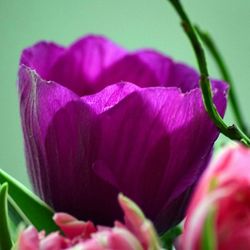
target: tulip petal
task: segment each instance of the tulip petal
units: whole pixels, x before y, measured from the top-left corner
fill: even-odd
[[[126,226],[139,240],[144,248],[145,249],[160,249],[160,244],[156,233],[154,227],[151,222],[146,218],[140,208],[132,201],[120,193],[118,197],[119,203],[124,213]]]
[[[93,194],[89,191],[96,186],[98,190],[103,190],[102,197],[99,201],[105,201],[105,196],[110,195],[114,195],[114,203],[116,203],[116,193],[108,188],[103,187],[103,182],[96,179],[90,171],[91,166],[92,150],[89,146],[91,135],[91,127],[95,120],[95,115],[88,105],[81,101],[79,97],[68,89],[53,82],[48,82],[43,80],[33,71],[25,66],[21,66],[19,73],[19,86],[21,106],[21,113],[26,151],[27,162],[34,187],[41,197],[56,210],[68,212],[76,216],[85,212],[87,217],[98,209],[95,196],[99,196],[98,192]],[[85,202],[89,204],[87,211],[81,209],[85,207]],[[94,183],[89,186],[85,191],[85,186]],[[84,202],[78,202],[84,198]],[[106,201],[106,206],[110,205]],[[111,220],[107,215],[107,220]]]
[[[49,171],[48,162],[46,158],[45,139],[49,125],[56,112],[70,101],[80,99],[77,95],[65,88],[53,82],[48,82],[40,78],[36,73],[36,72],[23,65],[19,69],[19,89],[21,113],[22,122],[27,162],[29,167],[29,171],[36,191],[44,198],[44,191],[46,194],[48,187],[45,180],[49,177],[47,171]]]
[[[49,73],[49,79],[57,82],[63,85],[72,90],[76,93],[80,95],[93,93],[99,91],[103,87],[102,83],[98,83],[97,80],[101,72],[107,68],[124,55],[125,51],[121,48],[110,41],[101,36],[91,35],[79,40],[69,47],[58,59],[54,64]]]
[[[110,234],[108,238],[108,241],[109,249],[115,249],[138,250],[142,250],[144,249],[136,237],[132,233],[127,230],[120,228],[114,228]]]
[[[102,92],[92,96],[87,96],[82,98],[77,101],[71,102],[66,105],[59,111],[54,116],[47,133],[45,145],[46,149],[46,156],[49,163],[48,178],[47,184],[50,188],[46,193],[51,192],[51,200],[56,210],[64,211],[86,220],[92,218],[97,224],[110,224],[115,219],[121,217],[121,212],[116,201],[116,198],[118,190],[105,180],[96,175],[92,168],[96,158],[96,150],[100,142],[96,136],[98,135],[98,128],[99,114],[113,107],[137,88],[135,85],[127,83],[120,83],[105,88]],[[102,203],[103,213],[99,212],[99,207]],[[62,185],[62,183],[67,183],[67,185]]]
[[[151,50],[141,50],[136,52],[128,54],[116,62],[101,75],[99,81],[105,83],[113,83],[121,81],[131,82],[135,83],[139,86],[143,87],[156,86],[166,85],[173,65],[174,67],[173,62],[170,58],[163,56],[159,53]]]
[[[144,49],[133,53],[130,53],[123,57],[118,61],[116,62],[101,75],[99,81],[105,83],[113,83],[121,81],[131,82],[135,83],[139,86],[144,87],[160,86],[171,87],[176,87],[180,88],[183,92],[187,92],[193,89],[198,87],[199,77],[198,73],[190,67],[184,64],[175,62],[170,58],[159,53],[153,50],[148,49]]]
[[[126,82],[120,82],[115,84],[114,84],[107,87],[102,91],[92,95],[81,97],[81,99],[84,103],[88,104],[91,108],[93,110],[98,114],[102,113],[112,108],[113,107],[128,95],[137,90],[141,88],[132,83]]]
[[[171,68],[171,72],[166,85],[164,86],[172,86],[179,87],[184,93],[189,91],[193,89],[198,87],[199,79],[199,74],[195,70],[188,66],[182,63],[175,63],[173,67]]]
[[[32,69],[35,69],[38,74],[44,79],[49,80],[48,78],[48,74],[52,66],[60,55],[64,52],[65,49],[63,47],[51,42],[50,42],[43,41],[38,43],[31,47],[24,50],[21,56],[20,63],[20,65],[24,64]]]
[[[34,227],[30,226],[30,227],[26,229],[23,233],[22,232],[18,241],[18,249],[21,250],[39,250],[39,236],[37,231]]]
[[[159,212],[166,206],[176,199],[195,183],[207,164],[207,159],[213,144],[219,134],[207,114],[203,106],[200,89],[195,89],[185,94],[181,93],[179,89],[173,88],[157,88],[142,89],[135,91],[109,110],[100,115],[98,124],[99,138],[100,143],[96,149],[97,155],[97,161],[94,169],[99,176],[111,183],[130,198],[143,208],[147,217],[159,220],[153,216],[160,213],[159,218],[163,215]],[[225,84],[214,82],[214,100],[222,115],[225,109],[226,101]],[[112,178],[106,173],[113,173]]]
[[[103,112],[111,108],[119,101],[138,88],[132,84],[121,83],[108,87],[99,94],[92,96],[88,96],[81,98],[66,88],[55,83],[42,80],[34,71],[25,66],[21,66],[19,74],[19,83],[21,107],[21,113],[26,150],[26,155],[31,177],[35,188],[42,198],[56,210],[67,212],[83,219],[95,218],[94,221],[103,224],[110,224],[115,218],[121,218],[121,212],[116,201],[118,190],[95,174],[92,168],[95,156],[95,147],[100,143],[96,139],[96,125],[98,113]],[[105,214],[99,214],[99,204],[102,204]]]
[[[40,42],[33,46],[24,50],[21,57],[21,63],[36,70],[43,79],[56,81],[72,90],[79,95],[96,92],[109,85],[120,81],[133,82],[142,87],[155,86],[172,86],[179,87],[184,91],[188,91],[197,86],[199,76],[193,69],[183,64],[174,62],[171,58],[164,56],[158,52],[148,49],[141,50],[126,54],[125,50],[101,36],[90,35],[76,42],[68,48],[64,48],[56,44],[49,42]]]
[[[40,241],[40,245],[39,249],[46,250],[57,250],[68,249],[69,245],[69,241],[59,234],[59,232],[55,232],[50,234],[49,235]]]
[[[55,222],[68,238],[72,239],[78,237],[83,237],[81,238],[86,239],[90,238],[90,235],[96,231],[96,229],[93,223],[90,221],[85,222],[83,221],[78,220],[74,217],[68,214],[64,213],[56,213],[53,218]]]

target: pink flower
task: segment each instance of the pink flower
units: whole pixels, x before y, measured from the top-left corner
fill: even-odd
[[[121,207],[124,213],[125,225],[117,221],[113,228],[109,227],[99,226],[95,227],[93,223],[89,221],[86,222],[78,220],[72,216],[65,213],[55,213],[54,220],[64,234],[64,236],[60,235],[59,232],[54,232],[45,237],[44,231],[39,233],[33,226],[29,227],[20,234],[17,246],[17,250],[58,250],[62,249],[81,250],[102,250],[106,249],[137,250],[151,249],[154,250],[161,249],[159,241],[155,230],[151,222],[144,215],[137,205],[127,198],[120,194],[118,199]]]
[[[206,171],[200,181],[194,195],[187,213],[187,219],[185,223],[184,233],[181,239],[181,250],[188,250],[205,249],[204,244],[210,249],[226,250],[235,249],[240,250],[245,249],[249,249],[250,243],[250,150],[240,145],[226,148],[223,152]]]

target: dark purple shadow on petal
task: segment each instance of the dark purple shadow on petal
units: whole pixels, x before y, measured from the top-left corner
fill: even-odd
[[[95,133],[96,115],[89,106],[81,102],[73,101],[56,113],[48,129],[46,140],[46,154],[49,165],[47,166],[47,178],[44,180],[47,188],[45,192],[47,201],[50,200],[50,204],[54,207],[56,211],[62,211],[67,212],[82,219],[86,220],[90,219],[99,224],[111,225],[114,219],[121,217],[121,212],[117,203],[117,190],[103,180],[96,176],[92,169],[95,156],[95,150],[100,142],[96,138]]]
[[[163,209],[158,217],[154,220],[154,224],[157,229],[158,233],[161,234],[165,232],[172,227],[177,225],[182,221],[185,216],[186,211],[195,186],[196,182],[191,186],[185,188],[187,189],[175,199],[170,202],[168,206]]]
[[[195,174],[194,175],[194,184],[190,186],[188,185],[187,185],[185,190],[181,193],[176,196],[176,198],[171,197],[166,197],[166,201],[167,201],[164,206],[158,214],[156,218],[154,220],[154,224],[157,229],[158,233],[163,233],[170,228],[178,224],[182,221],[184,217],[191,197],[194,189],[200,176],[208,164],[208,161],[209,163],[211,157],[211,153],[207,155],[207,159],[201,160],[199,166],[196,166],[197,170]],[[194,166],[193,170],[196,167]],[[180,182],[179,185],[181,184]]]

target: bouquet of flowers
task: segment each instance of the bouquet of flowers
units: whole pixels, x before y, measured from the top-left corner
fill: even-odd
[[[179,0],[168,0],[180,18],[184,30],[194,50],[199,68],[199,72],[152,49],[146,49],[130,52],[103,36],[89,35],[81,38],[66,48],[57,44],[43,41],[23,50],[20,60],[18,79],[21,118],[27,167],[34,190],[34,194],[4,171],[0,169],[0,249],[35,250],[148,250],[168,249],[191,250],[211,250],[250,249],[250,138],[240,111],[229,72],[211,36],[193,24]],[[215,80],[209,76],[203,46],[215,58],[223,80]],[[236,142],[223,147],[218,155],[212,159],[214,144],[220,133]],[[231,103],[238,125],[227,125],[223,119],[228,99]]]

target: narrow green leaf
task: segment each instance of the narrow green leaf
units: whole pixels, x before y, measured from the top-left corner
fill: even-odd
[[[9,186],[9,194],[15,203],[18,208],[33,225],[39,230],[45,230],[47,233],[58,230],[58,228],[55,224],[52,218],[53,216],[53,210],[45,203],[22,184],[9,175],[7,173],[0,169],[0,183],[8,182]]]
[[[5,183],[0,187],[0,249],[3,250],[10,250],[12,246],[11,236],[10,233],[8,221],[8,212],[7,201],[8,189],[8,185],[9,184]]]
[[[217,249],[216,245],[215,224],[214,226],[215,219],[215,208],[211,208],[211,210],[209,211],[207,216],[204,222],[204,225],[202,235],[202,250],[211,250],[211,249],[215,250]]]
[[[27,217],[12,198],[9,194],[8,196],[8,207],[9,217],[13,224],[17,227],[21,224],[19,223],[21,223],[27,226],[31,224],[30,220]]]
[[[21,223],[24,227],[29,225],[31,223],[24,213],[22,211],[11,197],[9,194],[7,198],[8,202],[8,211],[9,223],[12,241],[14,242],[17,240],[18,232],[18,228],[20,228]]]
[[[181,226],[177,225],[177,226],[170,229],[166,232],[160,237],[163,247],[168,250],[172,250],[173,249],[173,245],[174,241],[182,232]]]

